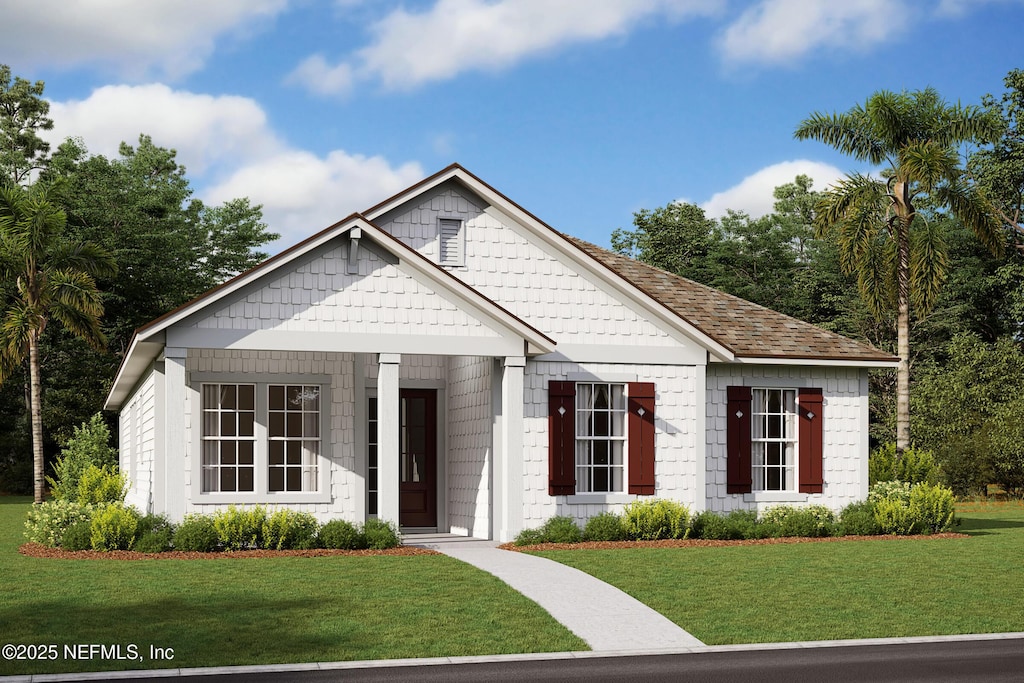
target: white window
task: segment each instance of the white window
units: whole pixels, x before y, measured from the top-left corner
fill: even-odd
[[[447,266],[459,266],[464,265],[464,240],[463,221],[459,219],[440,218],[438,232],[439,237],[438,254],[438,263]]]
[[[626,406],[625,385],[610,383],[576,383],[576,493],[603,492],[624,492],[625,475],[625,418]]]
[[[253,494],[314,493],[319,491],[319,458],[322,451],[321,385],[281,384],[202,383],[201,388],[201,483],[203,493],[244,493]]]
[[[796,491],[797,432],[796,389],[779,389],[753,388],[751,396],[751,418],[752,432],[751,437],[752,487],[754,491]]]

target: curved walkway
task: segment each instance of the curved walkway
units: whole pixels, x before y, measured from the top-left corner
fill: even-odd
[[[491,573],[539,605],[572,632],[587,642],[594,651],[662,651],[668,649],[704,647],[702,642],[662,615],[620,590],[581,571],[538,556],[498,549],[496,542],[446,535],[406,536],[405,544],[432,549]]]

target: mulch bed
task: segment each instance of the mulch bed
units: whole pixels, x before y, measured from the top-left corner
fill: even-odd
[[[571,550],[599,550],[641,548],[666,548],[713,547],[834,542],[883,540],[911,540],[953,538],[970,538],[967,534],[951,532],[937,533],[939,534],[905,536],[883,535],[828,537],[792,537],[740,540],[670,539],[651,541],[587,542],[572,544],[547,543],[525,546],[516,546],[511,543],[502,544],[499,548],[516,551]]]
[[[299,550],[253,550],[214,552],[209,553],[197,552],[173,551],[158,553],[144,553],[132,551],[70,551],[49,547],[35,543],[27,543],[19,547],[19,553],[25,556],[54,559],[109,560],[203,560],[293,557],[360,556],[395,556],[436,555],[436,551],[424,548],[405,546],[383,550],[339,550],[321,549]]]

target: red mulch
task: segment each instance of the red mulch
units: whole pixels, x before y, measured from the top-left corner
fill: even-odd
[[[511,543],[500,545],[502,549],[516,551],[616,549],[639,548],[723,547],[728,546],[765,545],[825,542],[861,541],[876,540],[901,540],[955,538],[969,538],[967,534],[949,532],[929,535],[900,536],[892,535],[825,537],[792,537],[740,540],[670,539],[651,541],[587,542],[572,544],[547,543],[527,546],[516,546]]]
[[[144,553],[132,551],[68,551],[35,543],[27,543],[19,547],[20,554],[32,557],[56,559],[109,560],[159,560],[170,559],[185,560],[208,559],[235,559],[289,557],[360,556],[388,555],[393,556],[430,555],[439,554],[435,551],[424,548],[405,546],[384,550],[339,550],[321,549],[299,550],[253,550],[205,553],[200,552],[173,551],[158,553]]]

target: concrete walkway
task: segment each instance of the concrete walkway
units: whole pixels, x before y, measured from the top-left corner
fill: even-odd
[[[618,589],[583,572],[547,559],[522,553],[497,549],[497,542],[440,534],[405,536],[405,544],[432,549],[491,573],[539,605],[572,632],[587,642],[592,649],[599,652],[626,651],[638,652],[685,648],[704,647],[703,643],[662,615]]]

